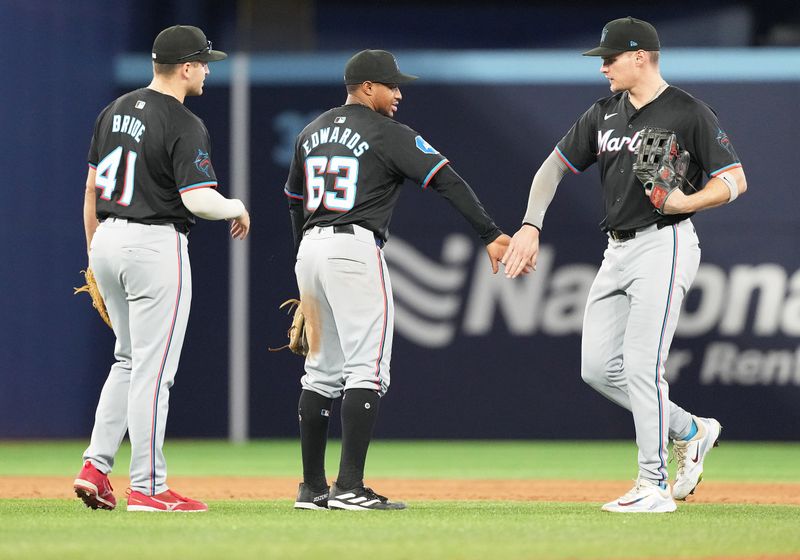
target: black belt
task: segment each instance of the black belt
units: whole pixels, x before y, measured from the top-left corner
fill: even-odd
[[[333,233],[341,233],[354,235],[355,232],[353,224],[344,224],[340,225],[333,225]],[[379,248],[383,248],[384,242],[378,235],[373,233],[376,244]]]
[[[607,232],[610,238],[617,241],[622,241],[631,239],[636,237],[636,230],[632,229],[630,230],[608,230]]]
[[[635,238],[636,237],[637,229],[621,230],[617,230],[609,229],[605,231],[611,238],[617,241],[623,241]],[[661,222],[656,224],[657,229],[662,229],[672,224],[668,222]],[[645,226],[642,228],[638,228],[639,230],[644,229],[651,226]]]
[[[354,228],[352,224],[346,224],[342,225],[334,225],[333,228],[334,233],[339,233],[354,234]]]

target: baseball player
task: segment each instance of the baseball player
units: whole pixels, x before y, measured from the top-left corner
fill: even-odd
[[[127,93],[108,105],[97,118],[88,156],[89,167],[84,202],[84,216],[89,262],[108,310],[116,338],[115,359],[99,399],[90,445],[83,454],[84,465],[74,482],[74,490],[89,508],[113,509],[117,504],[107,477],[113,467],[115,455],[127,430],[131,444],[129,511],[207,511],[207,504],[182,496],[167,487],[163,446],[170,388],[173,384],[186,329],[191,297],[191,273],[187,248],[189,228],[195,223],[194,215],[210,220],[231,219],[231,237],[244,240],[250,228],[250,216],[240,200],[223,198],[216,190],[218,184],[210,158],[210,138],[204,123],[183,105],[185,97],[202,95],[209,62],[225,59],[226,54],[215,50],[199,28],[179,25],[163,30],[155,39],[152,52],[154,75],[150,86]]]
[[[536,263],[544,214],[562,177],[569,172],[580,173],[596,162],[599,167],[606,215],[601,227],[609,239],[601,266],[589,293],[583,325],[582,352],[582,379],[605,397],[632,412],[638,448],[639,473],[635,486],[619,499],[605,504],[602,509],[613,512],[670,512],[676,509],[675,499],[682,500],[693,492],[701,477],[704,458],[718,440],[721,428],[717,419],[695,417],[670,401],[663,368],[678,320],[681,303],[697,272],[701,254],[698,239],[690,218],[695,212],[731,202],[747,189],[743,167],[712,108],[663,80],[659,68],[660,43],[655,28],[647,22],[628,17],[612,21],[603,28],[600,45],[583,55],[602,57],[601,73],[609,80],[612,96],[597,101],[577,121],[538,170],[531,185],[528,208],[521,228],[515,235],[502,260],[511,279]],[[651,198],[632,170],[642,129],[656,127],[675,132],[679,146],[691,155],[686,177],[698,190],[687,195],[679,189],[669,194],[658,213]],[[667,439],[671,437],[678,468],[672,495],[667,481]],[[700,190],[703,172],[711,178]]]
[[[394,312],[391,286],[382,248],[388,237],[389,221],[403,181],[407,178],[444,196],[469,222],[486,245],[493,272],[497,272],[498,261],[511,239],[498,229],[466,182],[450,166],[448,160],[412,129],[392,119],[402,98],[399,85],[417,78],[400,72],[393,54],[380,50],[363,50],[352,57],[345,66],[344,79],[347,91],[346,104],[327,111],[308,125],[298,137],[285,191],[288,197],[297,254],[295,270],[307,326],[310,350],[306,360],[298,409],[304,475],[294,507],[304,509],[388,510],[405,508],[403,503],[393,502],[364,486],[363,476],[366,457],[381,398],[389,388]],[[323,466],[332,401],[341,396],[342,451],[338,477],[329,489]]]

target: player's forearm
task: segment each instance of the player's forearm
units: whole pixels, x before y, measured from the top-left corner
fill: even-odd
[[[558,185],[568,170],[566,166],[553,150],[536,173],[532,181],[526,213],[523,219],[523,223],[532,225],[541,230],[546,211],[552,201]]]
[[[437,173],[429,185],[447,200],[470,224],[485,244],[489,244],[500,236],[502,232],[487,213],[472,189],[448,164]]]
[[[198,188],[182,194],[181,198],[184,205],[194,215],[207,220],[216,220],[237,218],[245,212],[245,207],[241,200],[237,199],[229,199],[223,196],[214,189],[210,188]]]
[[[747,187],[745,175],[740,167],[709,180],[703,189],[684,198],[684,206],[681,210],[681,213],[688,213],[695,212],[720,206],[731,202],[746,191]]]

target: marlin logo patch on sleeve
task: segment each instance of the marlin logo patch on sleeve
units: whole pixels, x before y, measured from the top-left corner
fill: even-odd
[[[438,154],[439,152],[429,144],[419,135],[415,137],[415,143],[417,148],[424,153],[429,154]]]
[[[211,164],[210,159],[208,153],[198,149],[198,153],[194,162],[197,170],[204,174],[206,177],[210,177],[209,170]]]
[[[725,131],[719,128],[718,134],[716,138],[720,146],[724,149],[730,153],[732,153],[732,148],[731,143]]]

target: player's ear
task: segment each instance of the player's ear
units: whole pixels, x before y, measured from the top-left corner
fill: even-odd
[[[361,83],[361,88],[364,93],[369,96],[373,95],[374,85],[375,84],[371,81],[365,81]]]

